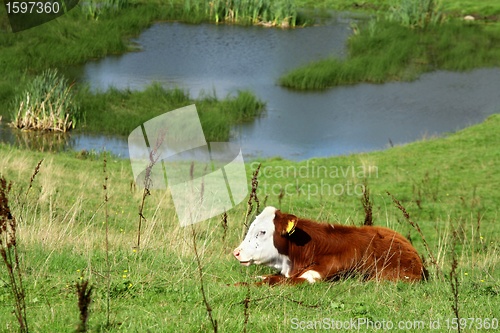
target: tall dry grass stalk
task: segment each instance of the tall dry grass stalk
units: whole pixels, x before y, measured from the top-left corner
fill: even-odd
[[[361,200],[365,214],[364,225],[368,226],[372,226],[373,224],[373,203],[370,197],[370,193],[366,179],[365,178],[363,189],[363,194]]]
[[[111,287],[111,267],[109,257],[109,209],[108,204],[109,200],[108,193],[108,183],[109,177],[107,171],[107,162],[106,153],[104,153],[103,165],[104,183],[103,182],[104,199],[105,225],[105,253],[106,271],[105,275],[106,283],[106,326],[109,327],[110,323],[110,309]]]
[[[21,201],[20,207],[21,207],[20,211],[23,212],[25,207],[27,203],[28,195],[33,186],[34,181],[40,170],[40,168],[44,160],[45,159],[41,159],[37,164],[30,178],[29,184],[27,189],[25,193],[24,194],[24,199],[25,200]],[[22,223],[23,216],[24,215],[20,214],[20,219]]]
[[[245,298],[243,301],[243,306],[244,310],[243,312],[244,320],[243,327],[244,325],[243,332],[246,333],[247,333],[247,329],[250,315],[250,304],[251,298],[250,289],[250,285],[248,284],[246,284],[246,293]]]
[[[208,317],[214,333],[218,333],[218,322],[214,317],[212,311],[213,311],[206,294],[204,284],[203,267],[201,261],[200,255],[198,251],[198,248],[196,239],[197,235],[194,224],[190,223],[193,248],[199,276],[200,291],[202,295],[202,299],[205,306]],[[200,195],[200,201],[203,202],[204,198],[204,177],[202,180]],[[192,162],[190,166],[190,178],[192,182],[194,179],[194,162]]]
[[[137,234],[137,243],[136,247],[139,251],[141,240],[141,233],[142,223],[146,221],[146,219],[143,214],[146,197],[150,195],[150,190],[152,185],[152,181],[151,174],[153,167],[158,163],[160,156],[158,155],[158,151],[163,143],[166,136],[166,132],[160,132],[154,146],[150,152],[149,157],[150,161],[145,173],[144,184],[144,188],[142,196],[141,203],[139,207],[139,218]]]
[[[244,223],[244,227],[243,234],[245,234],[248,232],[249,224],[248,222],[251,215],[252,215],[253,209],[253,203],[255,202],[257,206],[256,209],[256,213],[257,215],[260,211],[260,203],[257,195],[258,183],[258,176],[261,166],[261,164],[259,164],[253,174],[251,182],[251,190],[248,201],[247,202],[247,211],[245,215]]]
[[[76,331],[82,333],[87,331],[87,325],[89,314],[89,309],[91,302],[91,295],[93,287],[90,285],[88,279],[83,281],[78,281],[75,286],[78,299],[78,306],[80,314],[80,321],[78,327]]]
[[[193,248],[198,269],[199,278],[200,286],[200,291],[202,295],[203,302],[205,306],[210,323],[212,327],[214,333],[218,333],[218,322],[214,317],[212,313],[212,308],[208,300],[205,289],[204,284],[203,269],[200,257],[198,250],[196,239],[196,231],[194,225],[195,224],[191,224],[191,232],[192,238]]]
[[[40,168],[44,160],[45,159],[41,159],[37,164],[31,177],[30,180],[28,188],[25,193],[25,200],[26,200],[29,193],[29,192],[33,186],[33,183],[40,170]]]
[[[226,211],[224,211],[224,212],[221,219],[221,225],[223,229],[223,232],[222,241],[225,245],[227,235],[228,227],[228,222],[227,220],[228,216]]]
[[[11,213],[8,200],[8,195],[12,187],[12,183],[7,183],[6,179],[2,176],[0,179],[0,254],[2,258],[8,274],[11,289],[14,300],[14,312],[19,324],[19,331],[23,333],[28,331],[28,326],[25,297],[25,290],[23,286],[22,272],[19,258],[19,254],[17,246],[17,232],[16,234],[17,224],[16,219]]]
[[[253,202],[257,203],[257,214],[260,210],[260,205],[259,200],[257,196],[258,184],[258,175],[262,164],[259,164],[253,174],[251,182],[251,190],[247,204],[247,210],[245,215],[244,224],[245,233],[247,233],[249,226],[248,222],[253,210]],[[249,306],[251,301],[250,284],[245,282],[246,289],[246,293],[245,298],[242,303],[244,307],[243,311],[244,321],[244,327],[243,332],[246,333],[248,325],[250,315],[250,311]]]
[[[436,269],[436,275],[442,277],[443,275],[440,266],[429,246],[423,233],[418,223],[412,221],[409,214],[406,209],[401,203],[401,202],[394,197],[390,192],[386,193],[391,197],[393,202],[396,206],[402,213],[408,223],[418,232],[427,251],[429,256],[432,263]]]
[[[452,295],[452,309],[455,317],[458,323],[460,323],[457,327],[458,332],[461,333],[461,328],[459,309],[459,285],[457,270],[458,265],[458,261],[456,255],[456,247],[459,238],[456,230],[454,229],[452,239],[452,257],[451,270],[449,276]]]

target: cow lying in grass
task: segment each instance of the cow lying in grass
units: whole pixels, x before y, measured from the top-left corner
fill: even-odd
[[[357,274],[369,279],[413,282],[427,278],[427,273],[417,252],[407,239],[398,233],[387,228],[372,226],[355,227],[320,223],[283,213],[273,207],[266,207],[250,226],[246,237],[233,253],[242,265],[260,264],[269,266],[279,270],[279,274],[262,277],[264,282],[271,285],[279,283],[300,283],[306,281],[313,283],[320,280],[329,280],[348,275]]]

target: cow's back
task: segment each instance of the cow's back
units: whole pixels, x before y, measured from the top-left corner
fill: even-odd
[[[318,269],[327,272],[331,272],[331,276],[324,276],[324,278],[332,278],[336,275],[341,275],[355,273],[371,279],[380,279],[418,281],[422,278],[423,267],[422,262],[417,252],[408,240],[400,234],[388,228],[372,226],[357,227],[353,226],[333,225],[300,219],[297,223],[296,231],[289,238],[288,248],[286,252],[293,264],[292,273],[299,275],[313,265]]]
[[[403,236],[395,231],[387,228],[381,227],[367,226],[359,229],[368,229],[372,235],[373,239],[370,245],[370,251],[367,251],[366,255],[371,257],[367,260],[369,264],[376,268],[375,270],[371,269],[370,277],[378,279],[401,280],[405,280],[416,281],[421,280],[424,270],[422,261],[413,245]]]

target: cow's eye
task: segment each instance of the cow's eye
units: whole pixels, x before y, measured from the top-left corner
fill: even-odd
[[[260,231],[259,234],[259,236],[262,236],[266,234],[266,231]]]

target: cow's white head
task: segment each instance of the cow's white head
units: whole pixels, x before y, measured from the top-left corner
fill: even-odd
[[[274,223],[275,217],[280,212],[274,207],[266,207],[255,219],[249,228],[248,232],[243,241],[233,252],[234,256],[239,260],[240,264],[247,266],[254,264],[258,265],[263,264],[280,270],[284,275],[288,275],[290,267],[288,256],[279,253],[274,241],[276,228]]]

